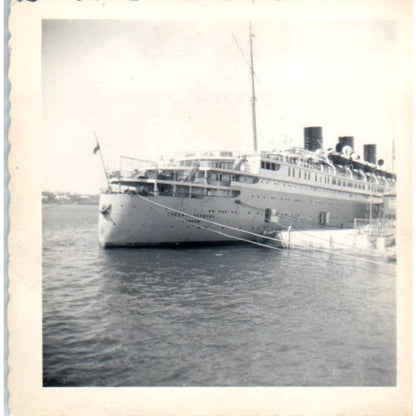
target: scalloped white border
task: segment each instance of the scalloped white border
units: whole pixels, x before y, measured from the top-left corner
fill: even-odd
[[[393,388],[137,388],[43,388],[41,373],[41,284],[39,219],[40,215],[40,192],[38,168],[41,162],[40,146],[36,146],[40,137],[40,82],[40,18],[72,18],[138,18],[185,16],[191,18],[202,15],[207,18],[244,17],[249,11],[258,16],[272,16],[278,4],[290,4],[288,14],[296,12],[297,17],[310,18],[325,11],[327,17],[338,15],[357,18],[376,17],[392,18],[400,3],[405,8],[412,0],[334,0],[330,2],[322,0],[302,0],[259,1],[255,7],[242,1],[210,1],[82,0],[39,0],[35,3],[12,0],[10,25],[12,50],[10,76],[12,80],[11,99],[11,116],[9,168],[11,197],[10,202],[11,224],[9,240],[10,259],[9,266],[10,277],[8,315],[10,355],[10,370],[8,381],[12,414],[18,415],[160,415],[254,415],[403,415],[411,413],[411,308],[412,296],[410,271],[412,266],[411,231],[412,200],[409,167],[412,162],[412,145],[407,125],[403,131],[409,138],[398,155],[399,197],[398,204],[401,215],[398,229],[401,258],[398,263],[398,386]],[[408,56],[401,56],[402,63],[410,64]],[[405,32],[404,45],[409,41]]]

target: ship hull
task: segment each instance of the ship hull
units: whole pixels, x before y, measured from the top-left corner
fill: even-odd
[[[254,237],[246,231],[260,234],[264,232],[265,228],[263,219],[252,217],[244,229],[244,223],[241,219],[241,211],[235,201],[224,197],[220,202],[209,197],[199,199],[189,198],[157,197],[142,197],[138,195],[120,194],[102,194],[100,198],[100,207],[111,207],[108,213],[99,213],[99,239],[101,247],[128,246],[145,246],[158,245],[218,243],[240,241]]]
[[[368,207],[365,199],[360,200],[336,199],[286,193],[271,193],[266,190],[245,190],[238,198],[204,197],[198,198],[163,196],[146,196],[126,193],[101,193],[100,198],[99,223],[99,242],[102,247],[167,245],[176,244],[200,244],[257,241],[264,235],[273,235],[276,231],[290,227],[297,229],[313,229],[325,227],[351,227],[355,218],[364,218]],[[330,224],[322,225],[321,220],[321,212],[329,212],[331,219]],[[266,218],[266,209],[274,209],[277,214],[274,218]]]

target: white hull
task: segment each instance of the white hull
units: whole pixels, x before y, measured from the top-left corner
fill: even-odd
[[[99,214],[99,242],[102,247],[121,246],[201,243],[212,243],[251,240],[256,239],[253,233],[262,235],[280,229],[285,229],[289,226],[298,229],[307,229],[320,228],[320,212],[330,212],[330,227],[351,227],[354,219],[366,216],[367,198],[338,199],[301,194],[272,192],[268,190],[250,189],[245,188],[237,198],[225,197],[203,197],[199,198],[163,196],[144,196],[125,193],[104,193],[100,195],[100,211],[107,207],[107,212]],[[277,209],[278,221],[274,223],[265,221],[265,208]]]
[[[263,216],[257,218],[253,215],[250,219],[246,214],[246,221],[242,221],[240,207],[231,199],[225,199],[219,204],[217,198],[205,198],[201,199],[185,198],[159,197],[144,198],[137,195],[121,194],[101,194],[100,203],[106,205],[111,204],[111,211],[107,215],[99,214],[99,239],[101,247],[120,246],[174,244],[235,241],[233,237],[248,238],[253,239],[251,235],[207,222],[202,220],[216,222],[237,228],[242,228],[245,222],[248,230],[257,233],[261,233],[265,230]],[[177,211],[172,211],[153,204],[153,202],[166,206]],[[179,212],[190,213],[192,217],[181,216]],[[201,219],[194,217],[195,214],[207,217]],[[227,214],[231,211],[237,211],[237,214]],[[207,213],[211,210],[215,210],[216,214]],[[227,211],[226,215],[217,212],[220,211]]]

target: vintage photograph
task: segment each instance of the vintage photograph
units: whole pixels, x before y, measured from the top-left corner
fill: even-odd
[[[412,13],[410,0],[309,0],[209,0],[117,0],[45,0],[10,2],[10,126],[8,134],[9,209],[7,313],[8,345],[8,405],[12,415],[195,416],[396,416],[411,414],[412,404],[412,115]]]
[[[42,197],[42,387],[321,387],[393,387],[397,385],[397,315],[396,190],[397,150],[404,139],[397,134],[403,116],[399,113],[401,95],[397,83],[397,27],[394,20],[362,19],[321,20],[317,19],[283,20],[259,17],[243,19],[43,19],[41,23]]]

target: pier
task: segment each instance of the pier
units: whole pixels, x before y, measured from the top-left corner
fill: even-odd
[[[380,257],[390,260],[396,260],[396,255],[395,234],[387,231],[375,233],[373,228],[368,226],[359,228],[351,229],[321,230],[284,230],[280,232],[283,247],[290,249],[323,249],[332,252],[343,252],[358,255]]]

